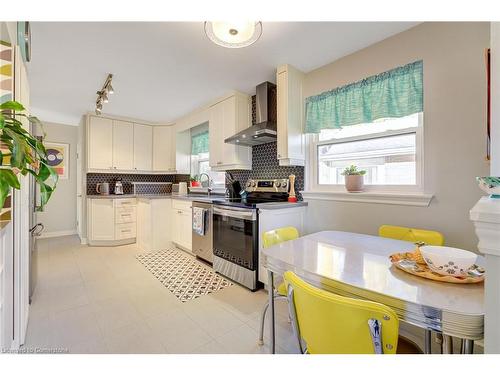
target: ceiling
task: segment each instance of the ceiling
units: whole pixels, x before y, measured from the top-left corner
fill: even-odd
[[[83,113],[94,110],[96,97],[95,92],[100,89],[108,73],[114,73],[113,86],[116,92],[104,106],[103,113],[146,120],[151,122],[168,123],[233,90],[254,94],[256,85],[266,80],[275,82],[275,69],[279,64],[288,63],[306,72],[310,71],[416,25],[408,22],[264,22],[262,37],[254,45],[240,49],[227,49],[214,44],[205,36],[202,22],[100,22],[74,23],[32,22],[32,61],[28,64],[32,112],[43,120],[76,125]]]

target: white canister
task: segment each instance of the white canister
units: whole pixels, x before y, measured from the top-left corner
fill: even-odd
[[[187,183],[185,182],[179,182],[179,195],[187,195]]]

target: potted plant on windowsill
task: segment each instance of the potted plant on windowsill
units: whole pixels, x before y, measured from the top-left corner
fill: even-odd
[[[341,173],[345,178],[345,186],[347,191],[353,193],[358,192],[362,192],[364,187],[364,176],[367,172],[364,170],[358,170],[356,165],[352,165],[344,169],[345,170]]]
[[[197,179],[198,176],[196,174],[194,177],[190,177],[190,183],[191,187],[201,187],[201,185],[199,181]]]
[[[14,101],[8,101],[0,104],[0,210],[3,206],[11,188],[17,189],[21,189],[21,182],[17,176],[31,174],[40,188],[41,208],[48,202],[56,186],[58,180],[58,176],[54,169],[49,164],[46,151],[43,142],[23,128],[23,125],[20,119],[25,118],[32,124],[43,126],[37,118],[24,113],[25,109],[22,104]]]

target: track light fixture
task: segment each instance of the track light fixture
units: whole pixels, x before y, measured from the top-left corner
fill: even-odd
[[[114,90],[112,86],[112,82],[113,74],[108,74],[108,75],[102,88],[100,91],[97,91],[97,95],[95,113],[99,116],[102,112],[103,103],[108,103],[109,101],[109,95],[113,94]]]

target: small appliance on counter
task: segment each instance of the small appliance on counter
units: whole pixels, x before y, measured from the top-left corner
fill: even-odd
[[[236,198],[240,198],[240,193],[242,190],[241,185],[239,181],[234,179],[233,175],[227,171],[226,176],[227,194],[227,198],[233,199]]]
[[[121,178],[117,178],[115,182],[114,190],[114,194],[117,195],[123,195],[124,193],[123,186]]]
[[[96,186],[96,192],[101,195],[108,195],[110,194],[109,183],[105,182],[103,183],[98,183]]]
[[[187,185],[187,183],[185,182],[179,182],[179,195],[181,195],[183,196],[188,194]]]
[[[185,182],[179,182],[181,183],[172,184],[172,195],[179,196],[186,196],[187,194],[187,183]]]

